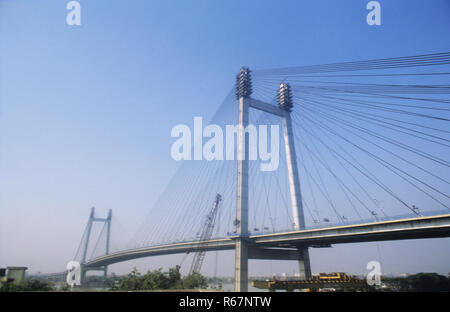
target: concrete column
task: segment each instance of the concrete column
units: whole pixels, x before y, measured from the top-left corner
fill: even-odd
[[[82,264],[84,264],[86,260],[88,248],[89,241],[92,228],[92,225],[94,221],[95,208],[93,207],[92,206],[91,211],[89,218],[87,229],[85,244],[84,246],[82,258]]]
[[[80,273],[80,282],[81,286],[85,286],[86,284],[86,276],[87,270],[85,269],[83,264],[81,264],[80,267],[81,272]]]
[[[308,248],[304,248],[298,248],[299,254],[299,261],[298,259],[299,267],[299,271],[300,279],[307,279],[311,278],[312,274],[311,273],[310,261]]]
[[[305,221],[302,203],[301,191],[296,156],[293,133],[292,130],[292,122],[290,112],[286,111],[286,115],[282,118],[284,139],[285,144],[286,160],[288,172],[289,185],[291,198],[293,218],[293,226],[295,230],[300,230],[305,229]],[[301,279],[307,279],[311,277],[311,272],[308,247],[304,248],[299,248],[299,271]]]
[[[248,234],[248,180],[249,150],[248,133],[245,131],[248,125],[249,119],[249,108],[248,101],[243,97],[239,97],[239,113],[238,136],[238,149],[237,153],[238,157],[237,188],[237,233],[241,236],[236,240],[235,261],[235,291],[242,292],[248,291],[248,245],[245,239]]]
[[[286,160],[288,172],[289,185],[291,198],[293,218],[293,226],[295,230],[305,229],[305,223],[302,204],[300,184],[298,174],[298,170],[292,128],[292,123],[290,113],[286,111],[286,115],[282,118],[283,126],[283,130],[285,146]]]
[[[112,216],[112,210],[110,209],[108,213],[107,219],[106,222],[107,229],[106,238],[105,255],[107,255],[109,254],[110,242],[111,222]]]
[[[110,242],[111,222],[112,218],[112,211],[111,208],[108,212],[108,215],[106,221],[107,230],[106,237],[105,255],[107,255],[109,254]],[[108,266],[105,266],[104,271],[104,280],[106,280],[107,276],[107,274]]]
[[[235,291],[240,292],[248,292],[248,245],[245,239],[237,239],[236,243],[235,258]]]

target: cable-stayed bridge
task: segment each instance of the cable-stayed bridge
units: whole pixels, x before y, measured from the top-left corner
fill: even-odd
[[[76,257],[81,262],[83,274],[90,270],[106,270],[108,265],[142,257],[235,249],[235,290],[247,291],[249,259],[297,260],[301,277],[307,278],[312,274],[308,248],[323,247],[344,243],[446,237],[450,236],[449,169],[450,113],[450,52],[423,55],[255,71],[243,67],[238,74],[235,85],[209,124],[217,126],[209,129],[194,125],[194,134],[188,138],[194,142],[193,155],[201,158],[205,149],[210,148],[214,159],[185,160],[128,245],[112,248],[114,242],[111,212],[106,219],[98,218],[92,212]],[[234,125],[233,151],[225,151],[216,144],[227,140],[218,129],[226,129]],[[95,245],[89,245],[92,227],[95,222],[102,222],[104,226]],[[222,199],[214,215],[214,223],[203,221],[212,216],[209,212],[218,193]],[[209,224],[207,236],[202,235],[202,224]],[[269,162],[272,170],[261,170]],[[262,147],[261,142],[271,142]]]

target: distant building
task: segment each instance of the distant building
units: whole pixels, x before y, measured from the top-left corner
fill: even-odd
[[[0,283],[1,283],[11,282],[15,284],[21,283],[24,279],[25,272],[27,269],[27,267],[7,267],[6,269],[4,268],[0,268]]]

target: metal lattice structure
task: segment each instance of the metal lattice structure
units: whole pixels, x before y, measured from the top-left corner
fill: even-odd
[[[216,220],[219,204],[223,197],[219,194],[217,194],[215,200],[211,209],[207,217],[203,226],[199,241],[207,241],[211,239]],[[206,250],[199,250],[195,255],[190,269],[190,273],[194,272],[200,272],[206,252]]]

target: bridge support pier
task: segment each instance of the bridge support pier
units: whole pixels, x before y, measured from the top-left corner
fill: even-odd
[[[89,267],[87,268],[82,265],[81,268],[81,276],[80,280],[81,286],[86,286],[86,275],[88,271],[101,271],[105,274],[103,274],[104,282],[106,281],[107,273],[107,266],[99,267]]]
[[[110,209],[106,218],[99,218],[95,217],[95,208],[92,206],[86,230],[86,236],[84,237],[84,241],[82,241],[83,247],[81,259],[81,272],[80,281],[81,285],[85,285],[86,279],[86,275],[87,271],[93,271],[91,270],[100,271],[104,271],[104,278],[106,281],[107,273],[107,266],[103,267],[95,268],[90,268],[88,269],[84,267],[85,262],[86,263],[89,244],[92,228],[94,222],[100,222],[106,224],[106,238],[105,251],[105,255],[109,255],[110,243],[111,222],[112,218],[112,210]]]
[[[303,247],[298,249],[299,258],[298,262],[299,266],[299,278],[305,280],[311,278],[312,274],[311,273],[310,260],[309,255],[309,251],[307,247]]]
[[[235,260],[235,291],[240,292],[247,292],[248,290],[248,242],[244,239],[241,238],[236,241]]]
[[[239,102],[238,125],[237,164],[238,162],[237,175],[237,189],[236,218],[235,222],[236,230],[240,237],[236,240],[235,259],[235,291],[244,292],[248,292],[248,245],[246,239],[248,235],[248,188],[249,178],[248,174],[249,158],[249,144],[247,128],[249,121],[249,104],[248,99],[251,94],[251,80],[249,68],[242,67],[237,77],[236,86],[236,96]]]

